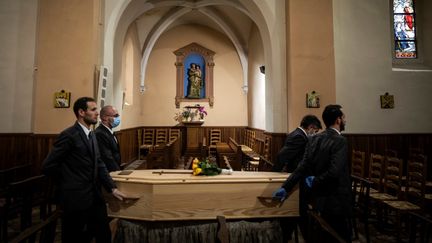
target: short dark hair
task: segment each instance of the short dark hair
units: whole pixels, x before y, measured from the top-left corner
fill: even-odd
[[[73,109],[75,115],[76,117],[80,116],[78,114],[79,109],[85,110],[84,111],[88,109],[87,101],[88,102],[95,102],[95,99],[94,99],[90,97],[81,97],[76,100],[74,104]]]
[[[322,116],[324,122],[327,128],[328,127],[329,127],[335,123],[337,119],[338,118],[343,116],[343,112],[341,111],[342,107],[341,105],[335,104],[330,104],[332,105],[327,105],[324,110]]]
[[[316,128],[320,129],[322,128],[320,120],[314,115],[307,115],[305,116],[304,116],[300,124],[301,127],[303,128],[307,128],[311,125],[315,126]]]

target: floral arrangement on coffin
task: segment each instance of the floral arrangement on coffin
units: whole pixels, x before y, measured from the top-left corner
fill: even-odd
[[[175,114],[174,119],[174,120],[179,122],[180,123],[186,121],[194,121],[196,117],[199,117],[199,121],[203,121],[205,116],[207,116],[207,113],[204,106],[199,106],[201,105],[197,104],[194,106],[188,106],[184,107],[182,111],[179,111]]]
[[[208,159],[204,159],[206,160],[200,162],[196,157],[192,162],[193,175],[197,176],[200,175],[211,176],[221,174],[232,174],[232,169],[222,169],[218,168],[216,164],[209,162]]]

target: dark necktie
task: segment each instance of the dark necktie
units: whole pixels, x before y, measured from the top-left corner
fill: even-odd
[[[89,143],[91,148],[91,152],[94,153],[94,140],[93,142],[94,138],[94,134],[91,130],[90,133],[88,135]]]

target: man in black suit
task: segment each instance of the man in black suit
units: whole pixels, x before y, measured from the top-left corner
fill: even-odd
[[[98,146],[90,127],[97,122],[98,113],[96,103],[93,98],[83,97],[75,101],[73,109],[77,120],[74,125],[62,131],[54,144],[52,149],[44,161],[42,167],[43,173],[52,177],[57,187],[60,206],[63,211],[62,218],[62,243],[90,242],[94,236],[97,243],[102,243],[111,242],[111,234],[108,222],[106,206],[101,190],[101,185],[121,201],[125,195],[117,189],[104,164],[100,157]]]
[[[307,115],[302,118],[301,125],[289,134],[286,139],[284,145],[278,153],[276,161],[272,169],[273,171],[278,172],[282,171],[293,172],[303,157],[306,145],[308,141],[308,137],[314,135],[322,128],[320,120],[315,115]],[[308,196],[304,183],[300,183],[299,200],[300,219],[298,221],[288,218],[281,221],[283,232],[284,233],[283,237],[285,242],[291,239],[291,236],[294,230],[297,226],[299,224],[302,234],[304,235],[308,234],[307,229],[307,210]]]
[[[95,131],[96,136],[102,160],[105,164],[109,172],[114,171],[120,170],[121,157],[118,142],[114,134],[112,129],[116,127],[120,124],[120,117],[116,109],[112,106],[108,105],[103,107],[100,112],[101,123]]]
[[[322,218],[345,240],[351,243],[351,233],[349,220],[352,212],[351,199],[351,188],[348,155],[348,149],[347,140],[341,134],[345,127],[345,116],[341,109],[341,105],[328,105],[325,109],[322,116],[327,129],[319,134],[311,138],[307,145],[303,160],[294,171],[287,179],[280,189],[276,190],[273,194],[275,199],[285,200],[289,193],[295,186],[298,182],[304,178],[306,184],[311,190],[312,204],[315,210],[319,212]],[[327,242],[324,238],[322,242]]]
[[[299,127],[297,128],[288,135],[285,141],[284,145],[278,153],[276,162],[272,170],[277,172],[281,171],[285,171],[290,172],[294,171],[300,161],[302,160],[306,145],[308,140],[308,136],[311,136],[315,134],[322,128],[321,123],[317,117],[313,115],[305,115],[302,120]]]

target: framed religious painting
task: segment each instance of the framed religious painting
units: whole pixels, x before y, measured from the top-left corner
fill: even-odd
[[[320,96],[317,92],[313,91],[311,92],[306,94],[306,107],[309,108],[320,108]]]
[[[68,108],[70,107],[70,103],[71,93],[63,90],[59,91],[61,92],[55,92],[54,95],[54,107],[57,108]]]

